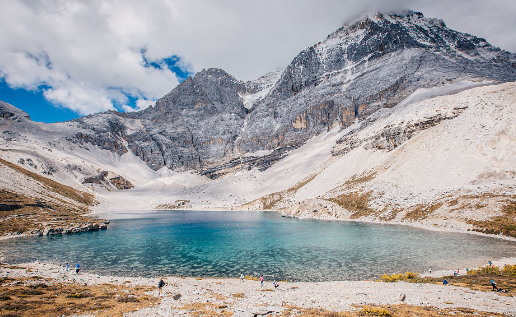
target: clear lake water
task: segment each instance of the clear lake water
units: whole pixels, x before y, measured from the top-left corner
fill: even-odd
[[[108,230],[67,235],[19,238],[0,241],[0,248],[7,263],[18,263],[38,260],[47,262],[70,263],[70,268],[79,262],[83,271],[110,275],[155,277],[159,276],[212,277],[239,277],[241,272],[247,275],[258,276],[262,274],[268,279],[296,281],[322,281],[374,279],[380,277],[383,273],[412,272],[470,267],[486,264],[489,260],[516,256],[516,242],[470,234],[431,231],[406,226],[339,221],[307,220],[281,217],[278,212],[192,211],[160,211],[158,212],[120,213],[113,215],[98,215],[102,218],[112,218]]]

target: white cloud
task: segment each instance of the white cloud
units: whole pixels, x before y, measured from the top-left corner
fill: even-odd
[[[178,84],[177,75],[163,66],[159,68],[146,67],[142,49],[149,61],[157,62],[173,55],[181,58],[176,66],[190,72],[212,67],[222,68],[241,80],[254,79],[269,71],[284,67],[303,49],[321,40],[345,22],[363,16],[367,12],[391,12],[410,8],[422,12],[427,16],[442,18],[449,27],[485,38],[493,44],[510,51],[516,51],[516,2],[509,0],[486,1],[474,0],[451,1],[397,0],[393,1],[373,0],[254,0],[250,1],[232,0],[124,0],[66,0],[30,1],[0,0],[1,17],[0,22],[0,74],[10,86],[34,89],[41,85],[46,86],[45,97],[58,104],[82,114],[114,109],[115,104],[128,111],[126,93],[138,100],[136,109],[141,109],[168,92]]]

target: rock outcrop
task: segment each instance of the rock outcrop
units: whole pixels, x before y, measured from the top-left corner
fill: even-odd
[[[132,183],[123,177],[112,173],[107,171],[102,171],[101,173],[95,176],[85,178],[82,182],[82,184],[95,184],[100,185],[109,190],[113,188],[120,190],[130,189],[134,187]]]

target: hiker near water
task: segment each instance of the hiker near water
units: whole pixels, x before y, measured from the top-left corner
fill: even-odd
[[[166,284],[165,283],[162,277],[160,277],[160,281],[158,283],[158,295],[160,295],[162,287]]]
[[[492,278],[491,280],[491,284],[493,288],[492,290],[494,291],[498,291],[498,286],[497,288],[496,284]]]
[[[264,279],[262,274],[260,277],[261,287],[263,287],[263,281]]]
[[[80,266],[78,262],[76,265],[76,274],[79,274],[80,268]]]

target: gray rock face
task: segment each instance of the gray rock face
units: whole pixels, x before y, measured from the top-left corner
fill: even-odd
[[[183,82],[149,108],[135,113],[106,112],[74,120],[81,130],[67,138],[77,144],[89,143],[121,155],[130,151],[155,170],[165,167],[177,170],[197,170],[213,178],[223,176],[225,172],[254,167],[263,169],[282,157],[287,149],[295,148],[313,136],[336,127],[347,127],[357,119],[365,119],[383,107],[393,107],[417,89],[439,86],[464,80],[502,82],[516,80],[516,56],[492,46],[483,39],[448,29],[442,20],[426,18],[421,13],[411,12],[403,16],[376,14],[352,25],[340,27],[325,40],[302,51],[281,74],[268,74],[253,82],[242,82],[220,69],[204,70]],[[372,147],[384,146],[411,136],[394,134],[382,136]],[[249,153],[265,150],[270,151],[281,149],[262,159]],[[15,114],[0,103],[0,115],[7,118]],[[354,145],[344,142],[336,153]]]
[[[0,101],[0,118],[12,120],[20,121],[21,118],[24,118],[30,120],[30,116],[25,112],[9,104],[2,101]]]
[[[383,107],[392,107],[418,88],[431,87],[468,80],[477,81],[488,80],[498,82],[516,80],[516,70],[513,65],[516,56],[492,46],[483,39],[448,29],[441,20],[425,18],[421,13],[411,12],[404,16],[378,14],[354,24],[340,28],[324,41],[306,49],[293,60],[269,94],[250,114],[245,128],[237,144],[241,152],[251,152],[261,149],[269,149],[298,143],[335,126],[346,127],[357,118],[363,119]]]

